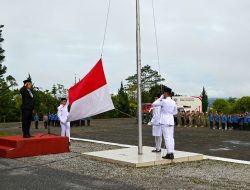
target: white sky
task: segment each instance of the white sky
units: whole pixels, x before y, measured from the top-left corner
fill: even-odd
[[[176,93],[188,95],[199,95],[204,85],[209,97],[238,97],[250,95],[250,81],[249,77],[250,59],[250,0],[154,0],[157,31],[158,37],[161,74],[166,80],[165,84],[170,86]],[[4,63],[8,68],[8,73],[15,77],[20,87],[29,72],[36,86],[51,90],[52,84],[61,83],[68,89],[74,82],[74,76],[81,78],[89,71],[100,58],[108,1],[109,0],[0,0],[0,23],[5,25],[3,33],[5,40],[3,47],[6,51],[6,59]],[[135,0],[111,0],[110,14],[103,59],[106,76],[111,92],[116,93],[121,81],[136,72],[135,37]],[[149,64],[153,69],[158,70],[153,23],[151,0],[140,0],[141,12],[142,58],[142,65]]]

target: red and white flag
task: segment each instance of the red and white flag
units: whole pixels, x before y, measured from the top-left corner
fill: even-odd
[[[71,105],[70,112],[68,117],[68,121],[73,121],[81,119],[99,114],[110,110],[114,109],[114,106],[111,97],[109,93],[105,76],[102,63],[102,58],[97,63],[85,77],[80,81],[69,89],[68,93],[69,105]]]

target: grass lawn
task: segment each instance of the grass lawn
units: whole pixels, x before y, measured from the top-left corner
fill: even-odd
[[[5,132],[0,132],[0,137],[7,136],[13,136],[13,134]]]

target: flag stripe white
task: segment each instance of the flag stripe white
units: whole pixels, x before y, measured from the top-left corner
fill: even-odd
[[[105,85],[101,87],[85,96],[84,96],[73,102],[71,106],[70,111],[68,118],[68,121],[73,121],[81,119],[95,115],[114,109],[114,106],[111,97],[108,90],[108,87],[109,86]]]

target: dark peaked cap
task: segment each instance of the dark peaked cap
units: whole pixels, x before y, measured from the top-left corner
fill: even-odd
[[[163,90],[164,92],[168,93],[172,93],[172,89],[168,87],[165,86]]]
[[[25,84],[29,82],[31,83],[31,80],[29,79],[27,79],[22,82]]]

